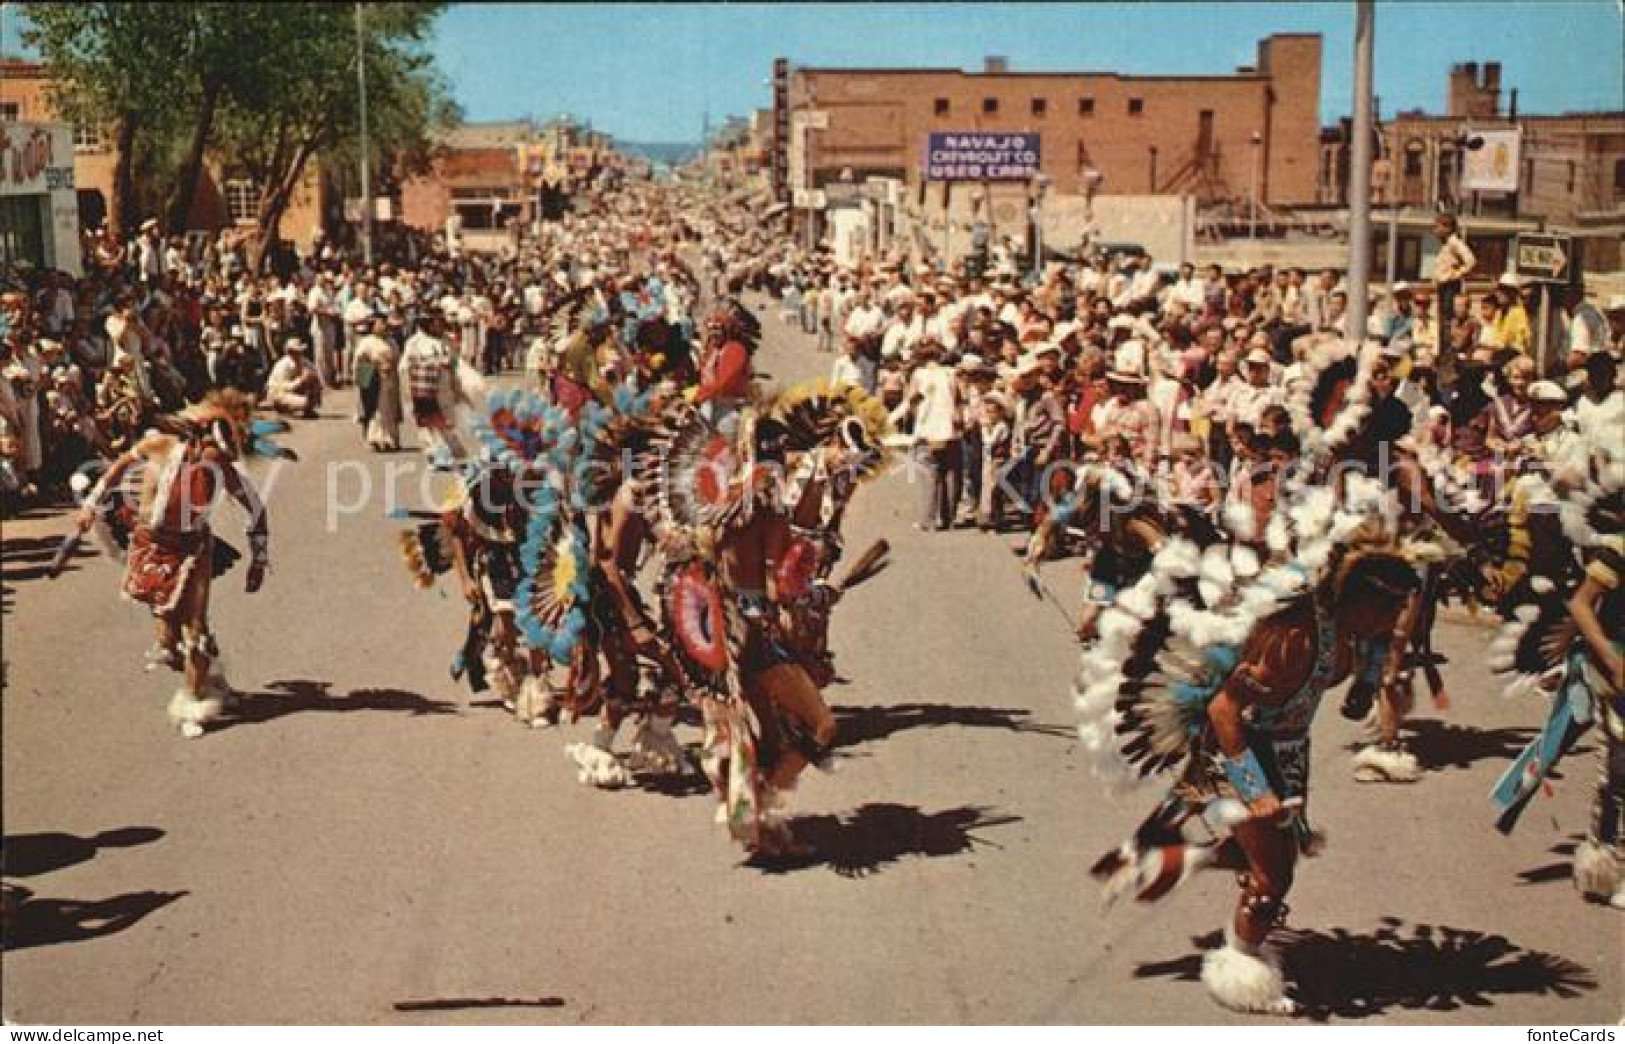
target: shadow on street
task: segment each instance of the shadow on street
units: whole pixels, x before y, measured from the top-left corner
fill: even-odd
[[[843,749],[889,738],[897,733],[916,729],[946,727],[986,728],[1070,739],[1074,734],[1070,727],[1035,723],[1027,720],[1031,714],[1029,710],[1014,708],[962,706],[944,704],[908,703],[889,706],[841,706],[833,708],[838,727],[836,749]]]
[[[844,877],[865,877],[908,856],[943,857],[965,854],[978,845],[994,844],[975,835],[974,831],[1020,822],[1020,816],[991,814],[990,809],[968,806],[925,815],[916,807],[885,803],[866,804],[848,817],[828,816],[800,817],[791,824],[797,839],[812,848],[805,857],[756,859],[748,863],[765,873],[783,873],[823,866]]]
[[[221,730],[269,722],[294,714],[307,712],[340,713],[371,711],[403,713],[413,716],[460,714],[459,706],[450,701],[432,699],[417,693],[396,689],[358,689],[342,697],[331,693],[332,683],[312,680],[279,680],[269,684],[266,691],[239,693],[232,709],[218,726]]]
[[[1553,995],[1567,1000],[1598,987],[1593,971],[1560,955],[1522,949],[1503,936],[1467,929],[1421,924],[1407,929],[1400,919],[1385,918],[1375,932],[1358,934],[1339,929],[1328,931],[1290,931],[1282,934],[1282,957],[1292,996],[1304,1006],[1306,1016],[1317,1020],[1371,1018],[1396,1011],[1446,1011],[1493,1006],[1497,999],[1525,995]],[[1134,977],[1199,982],[1202,962],[1201,952],[1173,960],[1139,965]],[[1200,952],[1222,945],[1222,935],[1216,932],[1191,940]]]

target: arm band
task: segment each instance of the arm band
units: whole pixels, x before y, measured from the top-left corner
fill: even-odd
[[[1250,803],[1273,791],[1268,779],[1254,751],[1249,748],[1239,756],[1221,755],[1221,761],[1227,778],[1241,800]]]

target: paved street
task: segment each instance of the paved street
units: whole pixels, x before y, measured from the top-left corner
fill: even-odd
[[[891,539],[894,567],[849,597],[836,616],[834,642],[846,683],[829,690],[841,720],[843,755],[835,775],[810,774],[795,800],[819,861],[776,873],[742,864],[698,781],[608,793],[579,786],[561,747],[590,728],[532,732],[446,675],[464,620],[452,584],[425,595],[408,584],[383,502],[323,528],[330,464],[361,447],[344,395],[287,440],[303,457],[271,490],[273,572],[259,596],[244,596],[240,568],[216,589],[215,616],[233,682],[248,693],[239,719],[193,743],[175,738],[163,715],[174,677],[140,672],[152,630],[140,611],[115,597],[116,566],[88,554],[56,582],[39,577],[66,519],[38,514],[5,523],[4,829],[6,882],[31,891],[4,962],[4,1016],[30,1023],[722,1022],[1076,1023],[1229,1021],[1196,982],[1200,952],[1231,910],[1233,881],[1210,873],[1156,906],[1102,911],[1086,867],[1146,813],[1154,793],[1110,798],[1078,764],[1068,684],[1078,654],[1058,611],[1026,593],[1011,537],[913,531],[914,490],[898,477],[867,488],[848,517],[848,547]],[[1432,773],[1408,789],[1354,784],[1347,761],[1356,730],[1329,706],[1319,722],[1314,812],[1331,845],[1303,868],[1290,900],[1297,937],[1287,958],[1321,1017],[1443,1023],[1601,1023],[1625,1015],[1625,917],[1581,902],[1569,883],[1566,854],[1586,824],[1596,750],[1588,743],[1511,839],[1494,833],[1486,791],[1542,709],[1503,702],[1483,665],[1489,630],[1455,623],[1441,627],[1453,707],[1418,720],[1415,750]],[[764,311],[767,343],[757,365],[781,383],[821,372],[829,359]],[[1046,574],[1069,605],[1079,585],[1076,564],[1054,563]],[[361,461],[370,476],[419,460],[404,454]],[[219,528],[241,546],[238,518],[224,506]],[[350,497],[358,471],[330,476]]]

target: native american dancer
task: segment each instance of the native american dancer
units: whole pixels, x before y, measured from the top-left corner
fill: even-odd
[[[1186,537],[1202,549],[1218,540],[1222,532],[1204,512],[1191,505],[1165,505],[1155,496],[1154,488],[1125,456],[1106,461],[1087,461],[1076,467],[1073,488],[1061,497],[1035,528],[1025,555],[1025,573],[1029,589],[1040,598],[1046,593],[1039,575],[1040,566],[1067,534],[1079,538],[1086,550],[1088,579],[1076,631],[1079,641],[1087,645],[1096,640],[1098,617],[1122,590],[1132,587],[1148,570],[1155,554],[1173,537]],[[1240,520],[1233,512],[1232,523]]]
[[[1401,738],[1401,728],[1414,703],[1412,672],[1421,666],[1438,707],[1449,705],[1430,638],[1439,594],[1446,589],[1478,589],[1483,560],[1473,563],[1494,509],[1470,484],[1460,481],[1438,456],[1420,453],[1413,438],[1411,410],[1397,394],[1393,357],[1372,341],[1359,348],[1343,342],[1330,342],[1317,349],[1306,362],[1307,376],[1287,402],[1295,433],[1301,438],[1307,480],[1343,485],[1354,475],[1372,476],[1398,496],[1400,526],[1408,539],[1429,543],[1436,550],[1420,568],[1422,580],[1393,634],[1376,636],[1361,651],[1361,664],[1340,708],[1345,718],[1364,721],[1374,740],[1357,750],[1351,762],[1356,781],[1408,783],[1421,779],[1420,763]]]
[[[212,581],[230,569],[241,555],[213,533],[208,516],[222,490],[238,502],[247,516],[250,560],[245,587],[250,594],[259,590],[269,565],[269,517],[251,480],[242,471],[238,462],[250,456],[293,458],[293,454],[269,441],[271,436],[288,430],[286,423],[253,420],[251,399],[237,392],[212,392],[203,403],[184,414],[167,419],[112,462],[87,495],[77,518],[78,532],[67,541],[57,560],[64,560],[82,535],[94,527],[122,548],[125,560],[122,594],[148,607],[157,620],[157,644],[148,656],[149,668],[162,666],[184,673],[184,683],[169,703],[169,717],[187,739],[201,736],[207,723],[219,717],[233,695],[225,677],[217,638],[207,618]]]
[[[1491,647],[1491,669],[1513,676],[1506,694],[1550,693],[1551,705],[1542,729],[1500,777],[1490,796],[1498,815],[1497,828],[1509,834],[1562,757],[1595,722],[1602,732],[1601,767],[1589,833],[1574,855],[1574,881],[1582,894],[1625,910],[1625,666],[1625,460],[1615,447],[1580,444],[1555,461],[1549,488],[1529,478],[1519,481],[1532,513],[1555,513],[1562,523],[1560,545],[1578,550],[1583,570],[1577,578],[1540,576],[1530,586],[1532,600],[1518,607]]]
[[[516,392],[491,394],[472,428],[482,450],[479,459],[459,464],[457,487],[431,519],[399,534],[402,556],[415,585],[428,591],[439,575],[454,574],[469,609],[464,641],[451,662],[450,673],[455,678],[464,678],[476,695],[493,686],[501,702],[522,724],[541,728],[555,721],[554,697],[548,683],[549,660],[545,649],[523,647],[515,606],[523,576],[522,546],[533,523],[538,487],[546,489],[551,477],[546,452],[568,427],[568,417],[531,395]]]
[[[852,476],[872,473],[885,430],[873,403],[836,391],[788,396],[783,416],[752,406],[739,407],[721,429],[694,407],[679,410],[655,438],[647,463],[666,568],[660,589],[672,647],[707,723],[702,764],[719,798],[718,819],[754,854],[771,857],[805,853],[788,826],[787,801],[806,765],[824,760],[835,739],[835,718],[821,696],[818,680],[833,674],[825,650],[828,612],[847,585],[821,578],[823,531],[815,542],[796,532],[796,508],[811,502],[823,518],[823,493],[810,496],[820,464],[800,476],[794,504],[787,502],[784,476],[793,456],[840,443],[841,451],[822,457],[823,468],[849,469]],[[847,479],[828,474],[832,521],[838,520]],[[873,576],[879,555],[869,554],[856,572]]]
[[[1245,542],[1215,544],[1200,552],[1188,539],[1169,540],[1156,555],[1148,572],[1101,614],[1098,642],[1086,653],[1076,690],[1084,750],[1095,759],[1096,774],[1149,776],[1182,766],[1169,794],[1129,840],[1093,865],[1109,900],[1130,892],[1143,901],[1158,899],[1201,868],[1239,870],[1242,891],[1223,946],[1205,955],[1201,978],[1216,1001],[1237,1011],[1292,1014],[1277,956],[1265,945],[1271,930],[1283,921],[1297,857],[1316,853],[1323,841],[1308,825],[1310,727],[1322,696],[1359,669],[1361,644],[1391,632],[1418,583],[1409,550],[1395,541],[1382,489],[1356,477],[1340,497],[1327,487],[1305,492],[1289,516],[1274,524],[1279,560],[1267,566]]]
[[[580,782],[611,789],[631,782],[629,769],[664,773],[681,772],[687,761],[673,731],[680,704],[682,675],[636,584],[637,573],[653,541],[638,470],[665,394],[636,394],[624,385],[612,394],[610,407],[587,403],[569,439],[561,441],[551,461],[559,483],[541,494],[524,551],[525,579],[521,586],[521,618],[528,640],[570,669],[561,697],[571,718],[599,710],[598,724],[590,741],[568,744],[565,754],[578,766]],[[613,749],[616,735],[629,714],[637,718],[630,759],[624,765]]]

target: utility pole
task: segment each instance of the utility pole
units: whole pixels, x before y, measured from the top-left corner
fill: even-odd
[[[1348,322],[1354,343],[1364,343],[1369,306],[1369,274],[1371,266],[1371,235],[1372,97],[1374,38],[1374,0],[1356,0],[1354,94],[1350,188],[1350,255],[1348,277]]]
[[[1251,137],[1252,155],[1251,174],[1249,194],[1249,241],[1256,241],[1256,235],[1262,137],[1260,133],[1255,131]]]
[[[360,184],[362,212],[362,243],[364,264],[369,267],[373,264],[373,213],[370,176],[370,150],[365,69],[365,52],[363,16],[363,5],[359,0],[355,5],[357,48],[357,67],[360,103]]]

